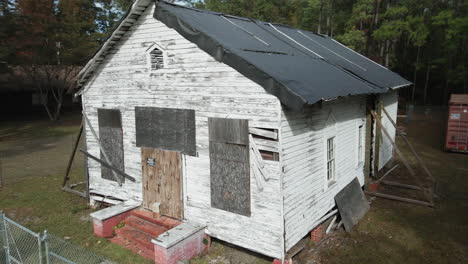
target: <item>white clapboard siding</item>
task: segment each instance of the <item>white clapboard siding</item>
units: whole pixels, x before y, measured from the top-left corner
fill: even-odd
[[[264,161],[270,173],[268,180],[263,179],[263,191],[258,190],[253,171],[251,174],[251,216],[247,217],[212,208],[210,198],[210,168],[208,146],[208,117],[249,119],[249,128],[266,128],[279,130],[281,121],[281,107],[278,99],[266,93],[264,89],[235,70],[217,61],[185,39],[175,31],[153,18],[154,7],[150,6],[108,54],[85,85],[83,100],[84,109],[96,131],[98,131],[97,108],[117,108],[122,112],[125,172],[136,178],[135,184],[127,180],[120,188],[116,182],[101,179],[99,163],[89,160],[90,187],[92,192],[107,197],[113,197],[124,200],[142,200],[141,151],[135,144],[135,106],[144,106],[192,109],[196,111],[196,138],[198,157],[184,156],[184,214],[186,219],[208,225],[207,232],[212,236],[228,242],[271,257],[281,258],[283,253],[283,243],[282,199],[280,187],[280,162]],[[155,42],[167,52],[167,63],[163,69],[150,72],[146,52]],[[88,150],[92,155],[99,156],[99,148],[88,127],[86,133]],[[280,150],[277,142],[269,144],[259,139],[260,146],[276,151]]]
[[[393,157],[393,145],[389,140],[382,131],[379,154],[379,162],[378,166],[379,170],[383,168]],[[397,90],[392,92],[380,95],[380,99],[382,102],[384,107],[394,121],[396,121],[398,108],[398,94]],[[382,125],[388,132],[392,138],[393,141],[395,141],[396,129],[386,115],[382,111]]]
[[[364,184],[363,164],[358,164],[357,155],[358,141],[358,128],[360,124],[365,124],[365,97],[360,96],[340,99],[322,104],[322,108],[316,107],[307,110],[302,113],[296,113],[283,109],[281,129],[281,158],[284,168],[284,180],[283,184],[284,194],[285,242],[287,251],[293,246],[317,225],[318,220],[335,206],[334,196],[354,178],[358,177],[360,183]],[[330,115],[331,110],[336,121],[334,126],[336,134],[335,142],[336,146],[336,182],[328,188],[326,177],[325,160],[326,139],[324,135],[325,124]]]

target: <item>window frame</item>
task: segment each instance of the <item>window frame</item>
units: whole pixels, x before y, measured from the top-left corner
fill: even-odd
[[[336,180],[336,136],[334,135],[332,136],[327,137],[326,142],[326,175],[327,183],[330,184],[334,183]]]
[[[168,59],[167,53],[164,48],[163,48],[159,45],[155,43],[149,47],[146,51],[147,63],[148,68],[150,72],[154,72],[159,71],[166,68],[168,66],[167,61],[167,57]],[[163,67],[158,69],[153,69],[152,60],[151,56],[152,58],[151,52],[156,49],[157,49],[160,51],[161,51],[163,58]]]
[[[337,121],[332,111],[330,110],[323,129],[323,138],[322,136],[323,144],[323,155],[324,160],[323,162],[324,170],[323,168],[324,180],[324,190],[327,190],[337,182],[338,173],[337,170],[337,144],[338,140],[337,125]],[[328,171],[328,145],[329,139],[333,139],[333,152],[334,156],[333,165],[333,177],[329,180]]]

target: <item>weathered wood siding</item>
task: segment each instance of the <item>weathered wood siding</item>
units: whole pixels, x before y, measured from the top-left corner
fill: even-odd
[[[393,156],[393,146],[389,140],[385,135],[383,131],[381,134],[381,138],[379,154],[379,162],[378,167],[380,171],[392,158]],[[398,104],[398,94],[397,90],[389,93],[380,95],[380,99],[382,102],[384,107],[395,122],[397,118]],[[396,130],[395,128],[385,114],[382,111],[382,125],[388,132],[392,138],[393,142],[395,140]]]
[[[284,168],[284,196],[285,238],[287,251],[317,225],[317,221],[335,206],[334,196],[357,176],[361,185],[364,185],[364,163],[358,164],[357,150],[358,146],[358,128],[360,124],[365,124],[365,97],[357,96],[324,103],[321,107],[318,106],[307,110],[302,113],[295,113],[283,109],[281,133],[282,153],[281,157]],[[326,133],[330,133],[331,129],[334,129],[335,137],[336,159],[335,163],[336,175],[336,182],[329,186],[327,182],[326,167]]]
[[[163,107],[195,110],[197,157],[183,155],[184,218],[208,225],[207,233],[223,240],[272,257],[282,257],[283,224],[281,212],[282,202],[280,183],[279,162],[265,161],[267,167],[271,173],[269,180],[264,182],[262,192],[258,189],[253,171],[251,174],[251,217],[244,216],[212,208],[210,198],[210,171],[208,131],[208,117],[249,119],[249,127],[280,129],[281,107],[278,99],[266,93],[264,89],[231,68],[217,61],[177,33],[152,17],[154,7],[150,6],[145,12],[116,45],[114,51],[109,54],[86,85],[83,97],[84,108],[94,128],[98,130],[97,115],[97,108],[103,107],[120,109],[122,114],[125,160],[125,172],[137,179],[135,183],[128,181],[121,187],[112,182],[100,178],[100,164],[89,160],[91,192],[126,200],[132,199],[142,201],[142,187],[141,150],[135,144],[135,106]],[[156,71],[151,71],[147,61],[146,51],[156,43],[165,50],[167,61],[165,67]],[[87,146],[91,154],[99,155],[99,149],[88,127],[87,129]],[[278,145],[272,147],[278,151]]]

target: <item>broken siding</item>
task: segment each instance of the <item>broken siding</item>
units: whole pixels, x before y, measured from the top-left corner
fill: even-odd
[[[254,178],[254,173],[250,172],[251,204],[251,216],[247,217],[210,207],[210,173],[208,127],[208,117],[248,119],[250,127],[279,129],[280,121],[280,104],[277,98],[266,93],[264,89],[228,66],[220,63],[172,30],[152,17],[152,5],[123,37],[86,85],[83,97],[84,109],[95,129],[97,130],[97,108],[116,108],[122,110],[123,136],[125,156],[125,172],[137,179],[135,183],[127,181],[121,188],[116,183],[100,180],[100,164],[90,160],[90,187],[92,192],[125,200],[133,199],[138,201],[142,200],[141,165],[141,149],[135,145],[135,106],[163,107],[195,110],[196,140],[197,157],[183,155],[184,179],[184,214],[186,219],[208,225],[207,232],[212,236],[248,249],[273,257],[282,257],[282,226],[279,163],[266,161],[267,167],[272,174],[269,180],[264,182],[263,191],[259,191]],[[146,52],[155,42],[167,51],[167,63],[165,68],[150,72]],[[99,148],[88,128],[87,145],[91,154],[99,155]],[[271,147],[278,151],[278,144]]]
[[[381,134],[381,140],[379,152],[379,163],[378,169],[380,170],[392,159],[393,155],[393,145],[385,135],[383,131]],[[380,99],[382,102],[384,107],[394,121],[396,121],[397,117],[398,105],[398,94],[397,90],[392,92],[380,95]],[[382,126],[385,128],[392,138],[393,141],[395,141],[396,131],[395,127],[393,125],[386,115],[382,112],[381,118],[382,122]]]
[[[282,161],[284,168],[284,208],[286,249],[289,250],[293,246],[317,225],[317,221],[331,209],[335,206],[334,196],[357,176],[362,186],[364,182],[364,163],[358,164],[357,153],[358,126],[365,123],[365,96],[341,99],[323,104],[321,108],[317,107],[307,110],[303,113],[295,113],[283,109],[282,122]],[[324,134],[326,130],[326,124],[331,112],[336,121],[335,125],[336,171],[336,181],[330,188],[327,184],[326,165],[326,139]]]

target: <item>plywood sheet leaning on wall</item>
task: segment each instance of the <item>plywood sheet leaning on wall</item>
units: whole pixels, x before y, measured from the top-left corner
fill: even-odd
[[[335,200],[345,228],[347,232],[350,232],[355,224],[366,214],[370,207],[368,202],[362,190],[357,178],[356,178],[351,182],[335,196]]]

